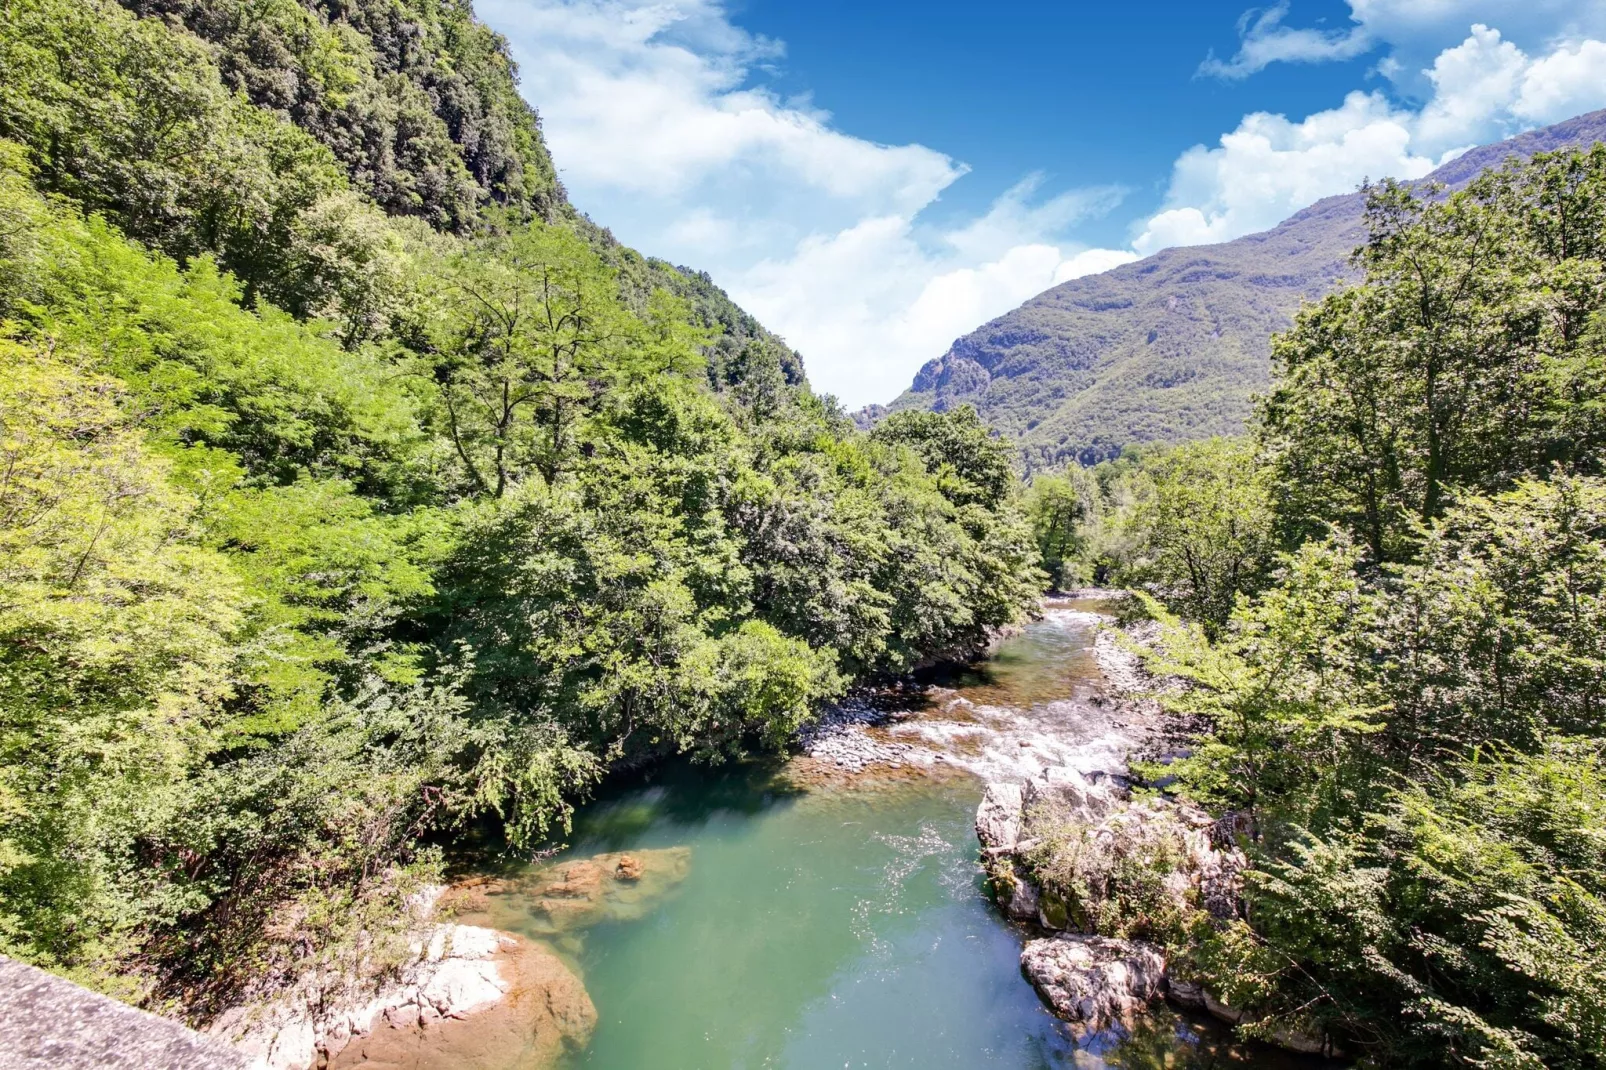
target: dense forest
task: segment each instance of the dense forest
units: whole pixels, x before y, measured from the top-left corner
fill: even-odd
[[[144,1005],[204,1020],[239,991],[344,960],[361,932],[371,960],[410,891],[439,874],[457,837],[522,851],[563,826],[572,804],[612,768],[682,754],[704,762],[779,748],[819,706],[856,682],[974,646],[1031,608],[1042,583],[1006,446],[969,411],[894,417],[868,435],[806,385],[800,359],[701,275],[636,255],[569,206],[501,41],[456,0],[15,0],[0,10],[0,950]]]
[[[1462,191],[1385,184],[1367,189],[1367,242],[1354,253],[1358,283],[1309,307],[1274,344],[1274,379],[1249,436],[1139,452],[1033,481],[1029,509],[1043,563],[1065,585],[1093,580],[1135,587],[1163,635],[1148,653],[1151,669],[1181,684],[1163,698],[1197,732],[1185,756],[1144,773],[1231,820],[1253,864],[1241,917],[1162,916],[1142,865],[1118,875],[1123,935],[1138,929],[1171,946],[1174,966],[1257,1019],[1246,1031],[1318,1030],[1376,1065],[1598,1068],[1606,1052],[1606,480],[1606,146],[1589,151],[1546,154],[1486,172]]]

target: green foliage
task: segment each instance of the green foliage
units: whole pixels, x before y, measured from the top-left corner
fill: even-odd
[[[666,336],[658,346],[645,345],[645,327],[620,306],[612,275],[581,238],[563,228],[535,225],[463,250],[441,273],[445,284],[420,311],[427,374],[439,385],[440,431],[451,442],[474,492],[502,497],[517,473],[537,472],[549,487],[555,485],[575,450],[576,425],[592,411],[611,379],[686,371],[698,359],[689,337]],[[667,327],[674,310],[655,318]]]
[[[1274,588],[1235,611],[1221,640],[1211,644],[1200,628],[1187,626],[1150,600],[1149,608],[1165,627],[1157,671],[1181,677],[1195,686],[1168,701],[1184,712],[1203,717],[1210,729],[1191,755],[1172,768],[1194,797],[1218,806],[1253,809],[1268,806],[1303,815],[1343,807],[1342,793],[1352,779],[1366,780],[1347,765],[1357,757],[1356,742],[1382,729],[1383,704],[1367,683],[1367,621],[1377,610],[1354,573],[1356,553],[1345,543],[1309,543],[1283,561]]]
[[[1175,447],[1144,458],[1140,468],[1143,485],[1128,523],[1140,536],[1140,548],[1122,571],[1126,578],[1154,589],[1179,612],[1204,624],[1212,633],[1225,624],[1240,593],[1256,593],[1265,583],[1275,549],[1269,479],[1256,463],[1253,446],[1244,440],[1211,439]]]
[[[1038,474],[1031,482],[1023,507],[1031,523],[1038,550],[1040,567],[1048,574],[1051,583],[1059,587],[1075,587],[1077,578],[1076,558],[1083,547],[1080,529],[1084,511],[1074,482],[1068,475]]]
[[[1112,583],[1141,588],[1181,614],[1201,622],[1211,636],[1219,634],[1240,595],[1257,593],[1268,580],[1276,550],[1270,474],[1258,464],[1255,446],[1247,439],[1215,439],[1134,452],[1087,470],[1073,467],[1061,475],[1035,475],[1027,503],[1036,527],[1045,568],[1070,580]]]
[[[0,937],[7,951],[30,959],[91,969],[118,954],[146,905],[129,884],[138,878],[137,839],[170,818],[175,793],[215,725],[215,710],[230,694],[231,642],[244,614],[244,593],[222,557],[199,544],[193,520],[194,500],[166,482],[166,467],[118,410],[116,382],[81,371],[64,353],[0,342],[0,531],[0,767]]]
[[[165,2],[114,4],[24,0],[1,14],[0,256],[0,949],[160,1008],[204,1019],[249,992],[394,966],[409,954],[404,899],[439,872],[459,835],[520,852],[566,830],[570,808],[616,763],[684,754],[709,761],[782,748],[817,707],[855,681],[975,647],[1033,606],[1040,579],[1003,444],[968,413],[912,421],[877,438],[857,433],[832,401],[809,394],[797,356],[702,277],[639,256],[565,211],[531,113],[517,99],[502,44],[457,3]]]
[[[1403,752],[1426,758],[1496,740],[1532,747],[1550,733],[1598,732],[1605,684],[1602,615],[1606,600],[1606,485],[1597,477],[1557,477],[1547,483],[1528,481],[1494,498],[1466,496],[1421,540],[1419,561],[1400,569],[1379,628],[1394,709],[1390,732]]]
[[[1584,329],[1606,296],[1600,261],[1606,226],[1590,205],[1600,202],[1606,174],[1606,146],[1585,154],[1544,155],[1488,174],[1443,200],[1422,189],[1386,184],[1369,192],[1367,212],[1371,240],[1356,254],[1367,280],[1308,311],[1274,347],[1280,382],[1263,406],[1264,438],[1288,494],[1282,504],[1284,526],[1335,521],[1355,529],[1376,560],[1399,560],[1411,554],[1417,524],[1443,515],[1451,487],[1496,491],[1523,473],[1539,473],[1551,462],[1590,464],[1600,440],[1598,425],[1563,413],[1598,410],[1600,381],[1579,373],[1596,359],[1594,335]]]
[[[149,19],[137,19],[105,0],[25,0],[8,5],[0,21],[0,135],[26,145],[40,188],[68,196],[87,208],[105,213],[122,231],[183,261],[210,252],[245,284],[248,300],[259,294],[295,314],[332,314],[355,320],[365,313],[357,282],[385,257],[385,231],[374,225],[373,209],[350,202],[345,179],[332,155],[307,134],[224,90],[205,44]]]
[[[1006,500],[1012,481],[1008,449],[1003,441],[991,435],[972,407],[964,406],[947,413],[906,412],[893,415],[877,426],[872,437],[879,442],[909,446],[917,452],[928,470],[937,475],[940,491],[957,506],[979,504],[996,507]]]
[[[262,109],[284,115],[331,150],[360,191],[389,213],[421,216],[438,228],[469,230],[482,207],[493,203],[550,218],[565,202],[535,114],[517,95],[505,41],[474,19],[469,5],[440,0],[367,0],[355,3],[319,0],[121,0],[135,14],[174,20],[215,47],[223,84]]]
[[[1165,631],[1152,663],[1188,683],[1165,700],[1204,729],[1187,757],[1165,768],[1185,794],[1219,807],[1251,810],[1246,919],[1195,932],[1186,967],[1256,1020],[1250,1031],[1270,1037],[1283,1022],[1315,1023],[1379,1064],[1581,1068],[1599,1066],[1606,1050],[1601,869],[1603,653],[1601,607],[1606,588],[1606,488],[1598,469],[1600,315],[1606,304],[1600,222],[1606,211],[1606,147],[1586,153],[1545,155],[1486,174],[1448,198],[1386,185],[1369,198],[1372,241],[1357,254],[1367,280],[1311,309],[1277,345],[1280,379],[1264,404],[1259,473],[1289,551],[1263,590],[1248,587],[1218,634],[1207,635],[1208,610],[1184,605],[1185,622],[1148,600]],[[1190,495],[1157,484],[1129,512],[1141,518]]]
[[[1498,749],[1476,754],[1392,792],[1363,836],[1338,832],[1302,838],[1254,879],[1252,894],[1255,935],[1223,933],[1206,952],[1219,976],[1237,976],[1235,1003],[1281,1012],[1302,1005],[1318,1007],[1318,1017],[1378,1050],[1410,1062],[1499,1067],[1587,1067],[1597,1065],[1606,1039],[1606,1008],[1601,999],[1606,906],[1601,887],[1602,803],[1606,801],[1599,740],[1557,737],[1534,755]]]

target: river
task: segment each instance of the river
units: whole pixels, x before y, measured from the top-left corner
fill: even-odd
[[[1079,605],[1057,604],[983,663],[910,700],[903,720],[868,732],[879,743],[915,746],[905,766],[848,775],[829,760],[711,770],[674,765],[612,788],[577,814],[569,844],[556,863],[620,850],[685,859],[671,883],[623,914],[568,930],[517,896],[500,895],[488,922],[553,946],[583,979],[599,1017],[588,1047],[567,1057],[564,1070],[821,1070],[832,1067],[925,1070],[1044,1070],[1067,1067],[1311,1066],[1266,1049],[1226,1045],[1222,1027],[1160,1008],[1127,1038],[1108,1033],[1081,1039],[1045,1010],[1018,967],[1022,938],[984,898],[972,821],[985,774],[1005,775],[1050,761],[1092,760],[1124,745],[1123,729],[1094,698],[1101,681],[1091,650],[1097,619]]]

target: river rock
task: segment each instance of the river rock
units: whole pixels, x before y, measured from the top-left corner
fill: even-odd
[[[502,961],[520,942],[508,934],[473,926],[442,924],[421,929],[413,944],[414,961],[375,991],[362,992],[351,978],[313,973],[296,985],[267,999],[248,1002],[225,1011],[209,1026],[208,1033],[231,1042],[246,1056],[253,1070],[306,1070],[342,1050],[353,1037],[370,1033],[381,1019],[413,1023],[465,1018],[500,1002],[513,984]]]
[[[1026,825],[1022,832],[1028,832],[1033,817],[1051,813],[1060,818],[1094,822],[1120,803],[1120,795],[1107,778],[1098,783],[1075,768],[1055,766],[1044,770],[1039,776],[1028,779],[1021,788]]]
[[[541,945],[519,940],[504,948],[498,963],[507,990],[496,1003],[467,1016],[441,1016],[423,1004],[390,1009],[374,1021],[372,1028],[355,1035],[327,1061],[328,1070],[427,1070],[434,1067],[491,1066],[545,1067],[554,1064],[565,1051],[583,1048],[596,1024],[597,1013],[580,979],[555,953]]]
[[[1096,936],[1065,934],[1029,941],[1021,953],[1021,969],[1046,1003],[1061,1017],[1093,1032],[1128,1021],[1163,996],[1166,961],[1159,949],[1143,942],[1110,939]]]
[[[1013,852],[1019,840],[1023,813],[1023,791],[1020,785],[993,781],[987,785],[975,819],[975,829],[984,852],[992,855]]]

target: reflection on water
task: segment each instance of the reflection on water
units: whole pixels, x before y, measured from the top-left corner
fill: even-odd
[[[1007,926],[982,895],[972,819],[982,784],[970,778],[913,779],[800,792],[774,769],[703,770],[671,766],[632,786],[618,788],[579,813],[565,854],[492,896],[493,924],[557,943],[582,976],[600,1017],[590,1045],[570,1058],[570,1070],[728,1070],[851,1067],[945,1070],[1296,1065],[1271,1054],[1223,1048],[1220,1030],[1161,1011],[1127,1039],[1109,1035],[1078,1041],[1068,1026],[1047,1013],[1018,970],[1021,934]],[[1059,614],[1007,643],[984,669],[950,679],[945,685],[980,706],[1007,704],[1020,712],[1077,698],[1095,676],[1089,654],[1091,618],[1076,621]],[[554,936],[552,882],[573,883],[561,867],[602,856],[601,869],[616,875],[621,851],[637,857],[674,848],[690,851],[686,864],[629,912],[581,911],[583,921]]]

